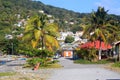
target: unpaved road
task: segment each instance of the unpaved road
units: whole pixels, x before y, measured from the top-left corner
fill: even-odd
[[[86,65],[78,64],[74,64],[72,60],[67,59],[63,58],[58,59],[60,60],[60,64],[64,67],[60,69],[56,69],[54,70],[52,76],[47,80],[120,80],[120,74],[109,70],[104,68],[103,69],[103,65]]]

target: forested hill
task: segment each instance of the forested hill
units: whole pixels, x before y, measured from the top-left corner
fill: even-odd
[[[29,13],[30,14],[31,13],[32,14],[34,12],[38,12],[39,10],[43,10],[45,13],[53,15],[57,18],[69,18],[73,17],[74,18],[83,16],[79,13],[75,13],[75,12],[60,8],[55,7],[48,5],[46,5],[42,3],[39,1],[25,0],[0,0],[0,11],[2,14],[9,13],[7,14],[11,13],[12,14],[19,13],[24,16]]]
[[[39,1],[27,0],[0,0],[0,24],[2,21],[2,23],[6,22],[4,23],[8,22],[9,23],[11,22],[12,24],[16,23],[17,19],[16,21],[16,15],[19,14],[21,19],[24,18],[25,20],[27,16],[31,16],[39,13],[40,10],[42,10],[47,14],[54,16],[55,18],[59,20],[59,22],[60,26],[64,29],[65,28],[66,30],[66,27],[62,27],[65,26],[65,22],[65,21],[68,22],[74,22],[72,21],[76,22],[76,20],[79,24],[79,18],[81,18],[85,16],[90,16],[87,14],[82,14],[68,10],[61,8],[55,7],[48,5],[46,5]],[[70,26],[68,25],[66,25],[66,26]]]
[[[55,7],[48,5],[46,5],[39,1],[27,0],[0,0],[0,27],[4,25],[9,26],[16,23],[18,20],[18,18],[16,18],[16,15],[20,14],[18,15],[20,15],[20,19],[25,19],[29,16],[32,16],[36,14],[39,14],[39,11],[42,10],[47,14],[52,15],[56,18],[55,19],[59,20],[58,23],[59,21],[60,28],[70,30],[78,30],[78,27],[80,27],[80,24],[84,24],[89,23],[89,19],[90,15],[89,13],[79,13],[68,10],[61,8]],[[116,19],[120,19],[120,16],[112,15],[111,14],[112,18]],[[75,23],[74,24],[74,25],[71,24]]]

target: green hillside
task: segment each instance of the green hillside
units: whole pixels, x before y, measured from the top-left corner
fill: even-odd
[[[9,32],[8,33],[12,30],[9,29],[13,28],[13,24],[16,24],[19,20],[23,19],[27,19],[29,17],[40,13],[38,12],[42,10],[44,11],[44,13],[54,16],[54,17],[58,23],[59,25],[59,29],[62,30],[67,31],[69,30],[74,32],[78,30],[82,30],[83,29],[79,26],[82,24],[88,24],[89,22],[90,14],[88,13],[79,13],[72,11],[61,8],[56,7],[48,5],[46,5],[39,1],[27,0],[0,0],[0,29],[3,31],[0,31],[1,35],[2,34]],[[108,19],[111,18],[116,20],[120,20],[120,16],[113,15],[109,15],[108,18]],[[21,15],[19,17],[21,18],[16,18],[19,16],[17,15]]]

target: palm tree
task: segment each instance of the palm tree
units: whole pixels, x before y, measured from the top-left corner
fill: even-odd
[[[56,39],[56,38],[58,35],[58,28],[57,24],[53,23],[49,23],[49,19],[48,19],[47,15],[44,15],[40,16],[35,16],[30,18],[27,22],[25,29],[25,34],[23,38],[23,39],[31,42],[33,48],[38,48],[38,47],[43,49],[46,48],[52,51],[54,49],[52,48],[57,48],[59,47],[58,42]]]
[[[119,27],[120,25],[118,20],[111,20],[113,19],[109,20],[110,25],[113,25],[108,27],[112,27],[107,30],[109,30],[111,34],[110,34],[108,42],[113,43],[111,42],[116,42],[120,40],[120,28]]]
[[[105,7],[98,7],[98,9],[95,13],[94,10],[91,14],[91,24],[86,27],[85,28],[83,36],[87,35],[89,38],[89,40],[92,39],[92,41],[97,40],[99,40],[100,42],[99,56],[99,60],[101,60],[101,50],[102,52],[101,47],[101,41],[104,41],[106,43],[108,43],[108,37],[109,39],[111,35],[110,30],[113,32],[114,32],[114,29],[111,29],[115,27],[110,27],[112,26],[108,23],[107,19],[107,15],[108,9],[106,12],[104,8]]]

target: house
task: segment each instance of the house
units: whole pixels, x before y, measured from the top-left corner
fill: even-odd
[[[40,13],[44,13],[44,11],[42,10],[37,11]]]
[[[114,43],[114,47],[115,51],[114,55],[117,55],[119,62],[120,60],[120,41],[118,41]]]
[[[73,53],[74,55],[73,50],[74,50],[72,45],[70,43],[68,44],[63,44],[65,45],[61,46],[62,50],[62,54],[61,52],[62,57],[69,58],[73,58]]]
[[[81,37],[83,33],[82,31],[79,31],[74,34],[73,32],[68,31],[66,32],[60,32],[60,35],[57,39],[57,40],[64,41],[67,36],[71,36],[74,37],[75,41],[77,41],[81,40],[81,41],[83,40],[79,37]]]
[[[104,43],[106,42],[101,42],[98,40],[97,40],[93,42],[87,42],[81,45],[80,44],[80,48],[88,48],[86,49],[94,48],[99,50],[101,48],[103,50],[107,50],[112,48],[113,47],[109,44]]]
[[[60,32],[60,35],[57,39],[57,40],[64,41],[65,39],[68,35],[73,36],[74,35],[73,32]]]

